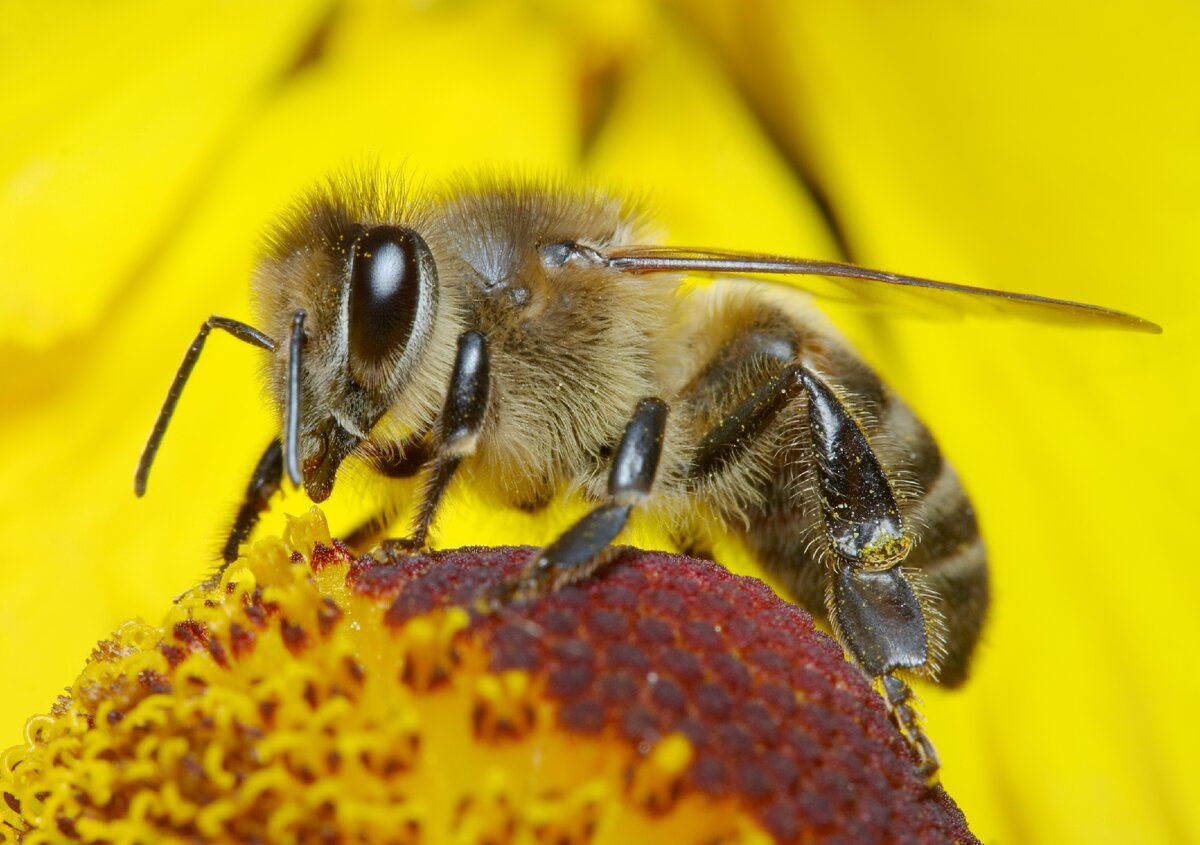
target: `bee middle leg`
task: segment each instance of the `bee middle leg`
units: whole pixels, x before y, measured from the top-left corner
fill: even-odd
[[[607,498],[565,531],[534,558],[519,577],[501,585],[483,600],[483,610],[493,611],[512,601],[527,600],[588,578],[612,559],[611,543],[624,528],[634,508],[645,504],[649,499],[661,456],[669,408],[660,398],[646,398],[639,401],[613,457],[608,480]]]
[[[389,479],[406,479],[415,476],[435,457],[428,429],[413,434],[401,444],[379,450],[366,456],[373,470],[378,474]],[[372,513],[343,537],[344,542],[353,550],[364,551],[379,543],[395,515],[391,507],[385,506]]]

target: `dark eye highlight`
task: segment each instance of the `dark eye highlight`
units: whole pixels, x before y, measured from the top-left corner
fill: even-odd
[[[417,316],[423,287],[432,282],[433,260],[427,244],[415,231],[395,226],[378,226],[366,230],[355,243],[350,271],[348,340],[350,353],[357,361],[368,366],[381,364],[401,352],[412,334]]]

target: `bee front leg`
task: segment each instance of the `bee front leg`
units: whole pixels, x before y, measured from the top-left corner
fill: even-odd
[[[483,601],[483,609],[493,611],[509,602],[533,598],[587,578],[611,559],[610,544],[624,528],[634,507],[643,505],[648,501],[660,461],[669,407],[659,398],[646,398],[639,401],[615,453],[609,474],[607,499],[575,523],[533,559],[519,578],[501,585]]]
[[[281,488],[283,473],[283,462],[282,445],[280,439],[273,439],[260,458],[248,483],[241,503],[222,549],[222,562],[211,574],[197,585],[175,598],[177,604],[196,590],[208,590],[216,587],[229,565],[238,559],[240,545],[247,541],[263,512],[269,508],[269,499]]]
[[[490,383],[490,369],[487,340],[481,332],[469,331],[459,336],[455,364],[444,406],[435,431],[435,452],[426,479],[418,512],[409,538],[383,540],[379,550],[387,560],[395,560],[412,551],[425,548],[430,527],[443,497],[462,460],[475,452],[487,409]]]
[[[916,573],[901,566],[911,547],[911,540],[906,536],[894,490],[865,433],[836,392],[813,371],[801,365],[798,378],[809,398],[808,417],[817,468],[818,489],[832,569],[826,602],[833,630],[852,660],[878,683],[894,722],[915,753],[926,777],[933,777],[939,765],[935,749],[921,729],[918,716],[909,703],[913,696],[907,684],[896,673],[901,671],[937,675],[936,647],[941,621],[923,599]]]
[[[217,572],[218,578],[227,566],[237,559],[240,544],[246,541],[261,518],[261,514],[269,508],[269,499],[281,488],[283,472],[283,462],[282,445],[280,439],[273,439],[260,458],[253,472],[222,551],[223,564]]]

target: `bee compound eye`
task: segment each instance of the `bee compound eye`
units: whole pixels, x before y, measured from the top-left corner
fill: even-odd
[[[355,243],[351,259],[348,318],[349,352],[359,362],[368,366],[383,363],[402,351],[410,338],[420,316],[422,299],[434,282],[436,269],[428,245],[415,231],[395,226],[376,226],[366,230]]]

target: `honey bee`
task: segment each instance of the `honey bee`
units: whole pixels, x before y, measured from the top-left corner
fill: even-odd
[[[223,554],[231,562],[286,475],[316,503],[330,496],[343,463],[353,458],[389,477],[423,476],[419,502],[408,537],[383,541],[376,553],[395,559],[426,546],[443,495],[456,475],[496,501],[535,510],[566,489],[579,488],[595,506],[532,559],[521,577],[480,599],[492,610],[588,577],[612,557],[608,550],[636,509],[669,526],[683,549],[696,543],[699,513],[727,524],[800,605],[829,624],[847,655],[880,690],[895,724],[931,778],[938,758],[912,706],[909,675],[953,685],[963,682],[989,603],[986,553],[968,496],[926,428],[823,317],[807,295],[764,283],[775,275],[833,278],[850,297],[885,289],[955,300],[956,307],[1157,332],[1153,322],[1096,306],[933,281],[828,262],[721,250],[647,246],[639,210],[603,192],[530,181],[467,180],[428,196],[410,196],[399,178],[369,173],[333,181],[307,195],[271,232],[253,280],[257,327],[214,315],[205,321],[176,374],[137,468],[134,491],[140,496],[167,426],[210,331],[218,328],[265,351],[266,379],[282,425],[252,475]],[[387,525],[382,516],[351,535],[362,543]],[[708,285],[682,285],[695,273],[719,277]]]

